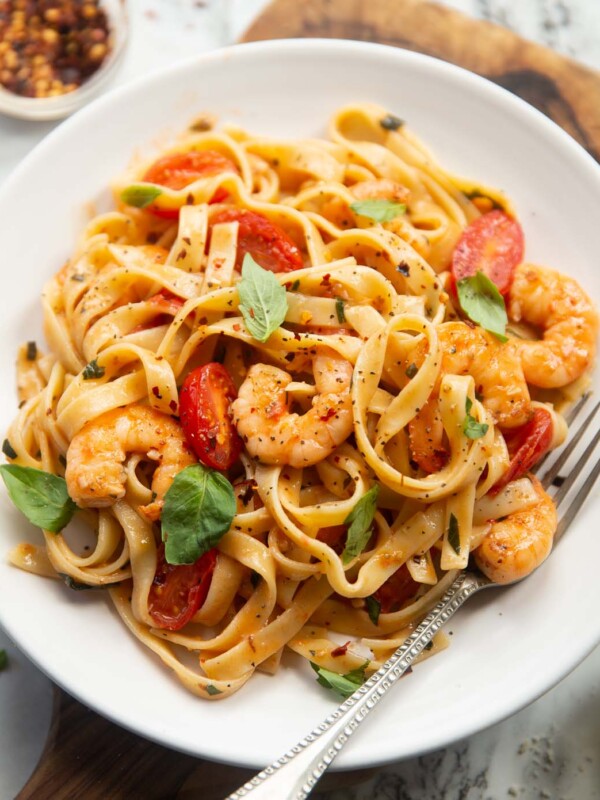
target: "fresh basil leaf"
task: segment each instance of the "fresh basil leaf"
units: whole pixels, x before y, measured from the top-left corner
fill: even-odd
[[[381,611],[381,603],[373,596],[369,596],[365,598],[367,610],[369,617],[374,625],[378,625],[379,618]]]
[[[277,280],[273,273],[260,267],[254,260],[250,254],[246,254],[242,266],[242,277],[237,286],[240,303],[239,307],[248,331],[257,341],[266,342],[271,335],[281,324],[285,319],[288,308],[285,289]]]
[[[54,533],[60,532],[70,521],[76,509],[76,505],[69,496],[64,478],[36,469],[15,465],[1,465],[0,470],[10,497],[14,504],[26,517],[31,523]]]
[[[331,689],[345,699],[349,697],[364,683],[366,678],[365,671],[369,663],[368,659],[364,664],[360,667],[344,675],[328,670],[319,666],[313,662],[310,662],[311,666],[318,676],[317,682],[325,688]]]
[[[467,397],[466,400],[466,414],[462,428],[464,435],[473,440],[480,438],[487,433],[489,426],[488,424],[479,422],[469,413],[472,407],[472,403],[471,399]]]
[[[0,671],[2,671],[6,669],[8,665],[8,655],[6,651],[7,650],[1,649],[0,652]]]
[[[372,534],[372,524],[376,508],[379,486],[375,484],[356,504],[343,523],[349,526],[346,543],[342,556],[342,563],[347,563],[362,553]]]
[[[448,541],[449,543],[458,556],[460,553],[460,545],[459,528],[458,521],[455,515],[452,512],[449,519],[448,534]]]
[[[171,564],[192,564],[203,554],[215,546],[230,527],[236,512],[236,502],[232,485],[220,472],[208,468],[199,463],[187,467],[177,474],[165,495],[162,513],[162,538],[165,543],[165,553],[166,561]]]
[[[405,213],[406,211],[406,205],[385,199],[369,199],[362,201],[356,201],[350,205],[351,210],[360,215],[381,223],[388,222]]]
[[[8,439],[4,439],[2,447],[2,451],[4,455],[8,458],[13,459],[17,458],[17,454],[16,452],[10,443]]]
[[[345,310],[345,301],[341,298],[336,298],[336,312],[338,320],[341,324],[346,322],[345,313],[344,308]]]
[[[479,271],[475,275],[460,279],[457,283],[457,290],[460,306],[467,317],[498,337],[502,341],[507,341],[505,334],[506,326],[508,321],[504,299],[493,282],[483,273]]]
[[[222,693],[222,690],[220,690],[212,684],[208,684],[206,687],[206,691],[209,696],[213,696],[218,695]]]
[[[159,187],[147,185],[131,185],[122,191],[120,198],[125,204],[139,208],[144,208],[150,205],[156,198],[162,194],[162,191]]]
[[[400,118],[392,114],[388,114],[379,121],[380,126],[384,129],[387,130],[395,131],[404,126],[405,122]]]
[[[92,359],[84,368],[82,372],[82,376],[84,380],[97,379],[103,377],[105,373],[105,368],[97,364],[97,359]]]

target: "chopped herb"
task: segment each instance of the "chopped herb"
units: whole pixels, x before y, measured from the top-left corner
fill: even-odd
[[[342,562],[346,564],[362,553],[372,534],[372,524],[376,508],[379,486],[376,484],[359,500],[343,522],[349,526],[346,543],[342,556]]]
[[[369,617],[374,625],[378,625],[379,618],[381,611],[381,603],[373,596],[369,596],[365,598],[367,610]]]
[[[70,521],[76,509],[76,505],[69,496],[64,478],[33,468],[5,464],[0,466],[0,472],[5,483],[10,497],[15,506],[24,514],[31,523],[54,533],[60,532]]]
[[[206,691],[208,695],[213,696],[218,695],[222,693],[222,690],[220,690],[212,684],[208,684],[206,687]]]
[[[336,310],[338,321],[342,323],[346,322],[345,313],[344,309],[346,304],[342,298],[336,298]]]
[[[504,299],[493,282],[483,273],[483,272],[479,271],[475,275],[464,278],[457,282],[457,292],[460,305],[464,313],[473,321],[495,335],[502,341],[507,341],[505,334],[506,326],[508,321]]]
[[[0,649],[0,671],[2,671],[6,669],[8,665],[8,655],[5,649]]]
[[[97,359],[92,359],[85,367],[82,372],[82,376],[84,380],[97,379],[103,377],[105,373],[105,368],[97,364]]]
[[[37,357],[37,346],[35,341],[30,341],[27,343],[26,354],[26,359],[30,361],[35,361]]]
[[[254,260],[251,255],[247,253],[244,258],[242,269],[242,277],[237,286],[240,303],[239,307],[249,333],[258,341],[265,343],[274,331],[278,329],[285,318],[288,308],[285,289],[278,281],[273,273],[260,267]]]
[[[467,437],[473,440],[480,438],[486,434],[489,427],[488,424],[479,422],[469,413],[472,407],[472,403],[471,399],[467,397],[466,400],[466,415],[462,425],[463,432]]]
[[[122,191],[121,195],[121,199],[125,204],[139,208],[144,208],[150,205],[156,198],[162,194],[162,190],[158,186],[144,185],[131,185]]]
[[[168,564],[192,564],[202,555],[217,544],[221,538],[229,529],[236,512],[236,503],[233,487],[224,475],[201,464],[194,464],[185,468],[177,474],[165,495],[162,516],[162,538],[165,543],[165,557]]]
[[[351,210],[360,215],[381,223],[388,222],[405,213],[406,211],[406,205],[385,199],[368,199],[370,200],[356,201],[350,205]]]
[[[386,130],[395,131],[399,129],[405,125],[405,121],[398,117],[392,114],[388,114],[381,119],[380,119],[379,123],[382,128]]]
[[[84,281],[86,276],[83,274],[77,273],[75,273],[69,277],[73,281],[79,282],[83,282]]]
[[[367,660],[364,664],[348,673],[344,674],[337,673],[318,666],[315,662],[310,662],[311,666],[318,676],[317,681],[320,685],[326,688],[331,689],[345,699],[349,697],[364,683],[366,678],[365,671],[370,662]]]
[[[300,281],[299,279],[295,279],[291,286],[291,291],[297,291],[300,285]]]
[[[457,555],[460,554],[460,545],[459,528],[458,521],[455,515],[452,512],[449,519],[448,534],[448,541],[452,548],[453,548]]]
[[[468,199],[473,200],[480,198],[484,199],[489,200],[492,205],[492,209],[499,210],[504,210],[503,206],[494,199],[480,189],[476,188],[468,192],[463,192]]]
[[[419,370],[419,369],[415,363],[413,361],[407,368],[405,372],[406,376],[410,379],[414,378],[417,374]]]
[[[76,581],[70,576],[64,573],[58,573],[61,578],[64,582],[66,586],[73,590],[77,591],[94,590],[106,588],[103,586],[97,586],[89,585]]]
[[[17,458],[17,453],[14,449],[7,438],[3,441],[2,450],[3,454],[8,458],[13,459]]]

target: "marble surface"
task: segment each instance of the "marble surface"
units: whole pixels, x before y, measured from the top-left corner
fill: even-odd
[[[373,778],[361,786],[332,793],[326,800],[495,800],[517,798],[524,800],[593,800],[600,797],[600,649],[596,650],[561,684],[526,709],[498,725],[443,750],[379,770]],[[116,85],[178,60],[235,39],[265,4],[264,0],[128,0],[133,30],[125,61],[114,81]],[[51,683],[16,650],[0,630],[0,648],[8,650],[9,666],[0,676],[0,800],[13,798],[27,779],[41,753],[51,719]],[[447,0],[446,4],[476,16],[502,23],[525,35],[600,69],[600,0]],[[0,182],[53,127],[55,123],[27,123],[0,116]]]

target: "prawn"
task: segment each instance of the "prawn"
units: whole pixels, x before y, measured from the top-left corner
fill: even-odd
[[[557,516],[554,502],[544,490],[538,479],[529,474],[531,481],[538,498],[536,504],[527,509],[513,513],[504,519],[493,523],[489,532],[474,552],[475,561],[479,569],[494,583],[505,584],[520,580],[528,575],[546,559],[552,548],[553,540],[557,525]]]
[[[349,188],[353,196],[358,200],[377,199],[384,199],[403,202],[407,200],[410,194],[409,190],[401,184],[390,179],[376,179],[361,181]]]
[[[150,486],[156,496],[155,501],[139,509],[149,520],[159,519],[163,499],[175,476],[187,466],[197,462],[188,448],[181,427],[174,419],[148,406],[137,404],[109,411],[90,421],[73,437],[67,452],[67,464],[65,477],[69,494],[76,504],[82,507],[105,507],[113,504],[125,495],[126,473],[124,463],[128,454],[142,452],[149,460],[158,462]]]
[[[281,369],[264,364],[253,364],[239,390],[237,399],[230,405],[233,421],[251,456],[266,464],[285,464],[298,468],[311,466],[323,460],[350,435],[353,429],[353,420],[349,390],[352,376],[352,364],[336,355],[322,352],[313,358],[316,393],[312,401],[312,407],[303,415],[290,412],[286,389],[293,377]]]
[[[513,342],[502,343],[482,328],[462,322],[448,322],[439,327],[438,338],[441,355],[441,367],[440,374],[473,375],[477,392],[481,395],[483,404],[491,413],[499,426],[508,429],[521,426],[531,418],[532,409],[529,391]],[[408,425],[412,458],[427,472],[436,472],[443,467],[449,455],[443,444],[443,428],[437,408],[439,379],[428,401]]]
[[[529,384],[543,388],[560,388],[572,382],[584,374],[594,360],[598,327],[598,317],[590,299],[575,280],[550,269],[530,264],[521,264],[516,268],[510,292],[509,317],[516,322],[524,321],[543,330],[543,338],[539,340],[515,340],[525,377]]]

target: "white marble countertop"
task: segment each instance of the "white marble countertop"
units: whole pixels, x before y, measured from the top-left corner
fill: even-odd
[[[556,688],[513,717],[462,742],[440,751],[382,769],[366,785],[330,794],[328,800],[498,800],[509,797],[524,800],[600,800],[600,648],[596,651]],[[115,85],[237,37],[267,0],[211,0],[228,11],[228,24],[221,23],[195,0],[129,0],[132,28],[130,45]],[[10,667],[0,674],[0,800],[13,798],[27,779],[41,753],[50,723],[52,695],[50,682],[17,651],[0,630],[0,649],[7,649]],[[445,3],[476,16],[496,21],[600,69],[600,0],[449,0]],[[26,123],[0,116],[0,182],[55,124]]]

